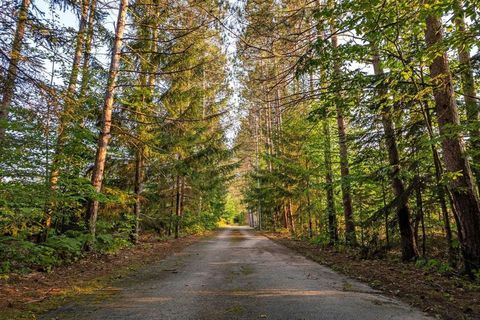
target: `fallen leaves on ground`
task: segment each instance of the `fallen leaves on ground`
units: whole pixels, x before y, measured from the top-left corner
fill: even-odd
[[[417,308],[442,319],[480,319],[480,288],[462,277],[454,275],[444,275],[439,273],[418,268],[412,263],[402,263],[397,260],[379,259],[371,259],[367,260],[358,258],[354,254],[346,252],[340,252],[333,247],[325,247],[312,244],[307,241],[292,239],[286,234],[274,233],[263,233],[269,238],[287,247],[292,249],[313,260],[351,277],[367,283],[374,288],[383,291],[386,295],[393,296],[408,303]]]

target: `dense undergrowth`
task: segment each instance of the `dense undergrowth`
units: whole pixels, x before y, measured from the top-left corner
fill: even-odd
[[[401,262],[401,254],[398,243],[392,241],[388,246],[381,242],[377,242],[361,243],[353,247],[340,242],[331,245],[327,237],[321,235],[310,238],[303,236],[289,236],[288,229],[280,233],[283,237],[287,237],[297,241],[302,241],[321,249],[328,250],[333,250],[338,253],[348,255],[355,259],[358,259],[366,261],[371,260],[385,260],[393,263],[397,263]],[[409,263],[420,271],[436,273],[445,277],[456,276],[464,278],[467,281],[471,281],[471,285],[478,290],[480,290],[480,272],[476,272],[470,277],[466,277],[461,266],[460,258],[456,261],[449,261],[445,253],[446,249],[445,244],[441,236],[433,236],[425,243],[427,254],[420,256],[416,260]],[[457,244],[456,249],[458,255],[459,249]]]
[[[51,271],[52,268],[66,263],[72,263],[83,257],[86,253],[85,249],[87,244],[92,242],[91,238],[88,234],[81,232],[69,231],[62,235],[52,235],[44,242],[38,244],[28,240],[15,237],[4,237],[0,238],[0,259],[2,263],[0,267],[0,273],[5,274],[13,272],[27,273],[31,271]],[[116,235],[108,234],[99,234],[93,242],[93,251],[104,253],[112,253],[131,244],[127,237],[120,234]]]
[[[15,236],[0,236],[0,276],[8,277],[8,274],[15,273],[25,274],[33,271],[50,272],[53,268],[66,264],[71,264],[91,253],[100,254],[114,254],[125,248],[133,245],[131,233],[133,227],[130,221],[126,220],[122,224],[117,221],[112,222],[100,221],[97,226],[98,232],[94,239],[89,232],[81,230],[69,230],[63,233],[51,231],[45,240],[37,241],[38,237],[27,233],[20,233]],[[206,214],[200,217],[186,215],[182,221],[182,235],[199,234],[214,229],[218,226],[231,223],[238,219],[238,213],[226,213],[221,216],[213,214]],[[174,237],[172,230],[158,232],[151,228],[149,232],[155,232],[158,239],[168,239]]]

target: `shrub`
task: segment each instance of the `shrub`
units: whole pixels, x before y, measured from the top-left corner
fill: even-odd
[[[101,234],[96,237],[95,247],[95,251],[96,250],[102,253],[112,253],[116,252],[125,247],[132,245],[128,238],[123,237],[120,235],[105,234]]]
[[[86,234],[81,234],[77,235],[73,234],[73,238],[66,235],[56,236],[52,236],[47,239],[47,241],[42,245],[51,248],[55,250],[55,254],[62,260],[66,262],[72,262],[78,260],[83,254],[83,249],[88,237]]]
[[[12,272],[14,271],[23,273],[31,271],[32,269],[44,271],[50,271],[53,266],[57,265],[60,261],[59,257],[55,254],[55,250],[47,246],[35,244],[29,241],[24,240],[11,237],[2,237],[0,240],[0,260],[3,262],[0,268],[2,273]]]
[[[54,267],[66,263],[71,263],[76,261],[84,255],[85,244],[91,239],[91,235],[78,231],[71,230],[62,235],[51,234],[45,242],[40,244],[14,237],[0,237],[0,274],[5,274],[13,272],[26,273],[34,270],[45,271],[49,272]],[[104,253],[113,253],[131,244],[124,232],[113,235],[111,234],[99,234],[94,242],[94,249],[99,252]]]
[[[448,264],[436,259],[418,259],[416,262],[416,266],[417,268],[421,268],[429,271],[433,271],[445,274],[451,273],[454,269]]]

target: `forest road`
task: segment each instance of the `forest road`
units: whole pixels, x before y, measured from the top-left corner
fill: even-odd
[[[215,236],[203,240],[156,264],[146,267],[116,281],[109,290],[115,293],[93,295],[62,307],[45,315],[41,319],[86,319],[90,320],[131,319],[203,319],[207,320],[224,319],[357,319],[361,320],[378,319],[433,319],[401,302],[384,296],[367,285],[343,276],[296,253],[245,227],[221,229]]]

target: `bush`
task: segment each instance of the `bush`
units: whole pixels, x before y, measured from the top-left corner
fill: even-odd
[[[54,249],[43,245],[38,245],[28,241],[11,237],[0,238],[0,260],[3,261],[0,269],[2,273],[14,272],[19,272],[23,273],[31,271],[32,269],[44,271],[50,271],[52,267],[58,264],[60,260],[56,254]]]
[[[88,239],[88,235],[80,233],[79,234],[71,233],[69,237],[67,234],[59,236],[52,236],[48,238],[46,242],[41,245],[52,248],[57,256],[62,260],[66,262],[72,262],[78,260],[83,254],[83,250],[84,246]]]
[[[182,217],[180,221],[182,228],[183,232],[187,234],[191,234],[200,233],[208,230],[212,230],[218,227],[218,224],[221,220],[220,215],[213,212],[203,212],[199,214],[186,212],[184,216]]]
[[[325,246],[329,245],[330,241],[330,239],[328,235],[321,234],[312,238],[309,240],[311,244],[312,244],[324,247]]]
[[[418,259],[416,263],[416,267],[419,268],[426,269],[424,270],[438,272],[442,274],[446,274],[451,273],[454,269],[448,264],[436,259]]]
[[[101,234],[96,237],[95,250],[104,253],[113,253],[118,251],[121,249],[131,245],[131,243],[128,238],[123,237],[119,235],[105,234]]]
[[[39,244],[23,239],[12,237],[0,237],[0,274],[5,274],[13,272],[26,273],[35,270],[48,272],[54,267],[66,263],[71,263],[79,259],[84,256],[84,249],[87,242],[92,239],[90,235],[79,231],[68,231],[62,235],[49,235],[48,239],[43,243]],[[113,253],[131,244],[128,238],[124,233],[118,233],[114,235],[110,234],[99,234],[94,242],[94,249],[99,252],[104,253]]]

